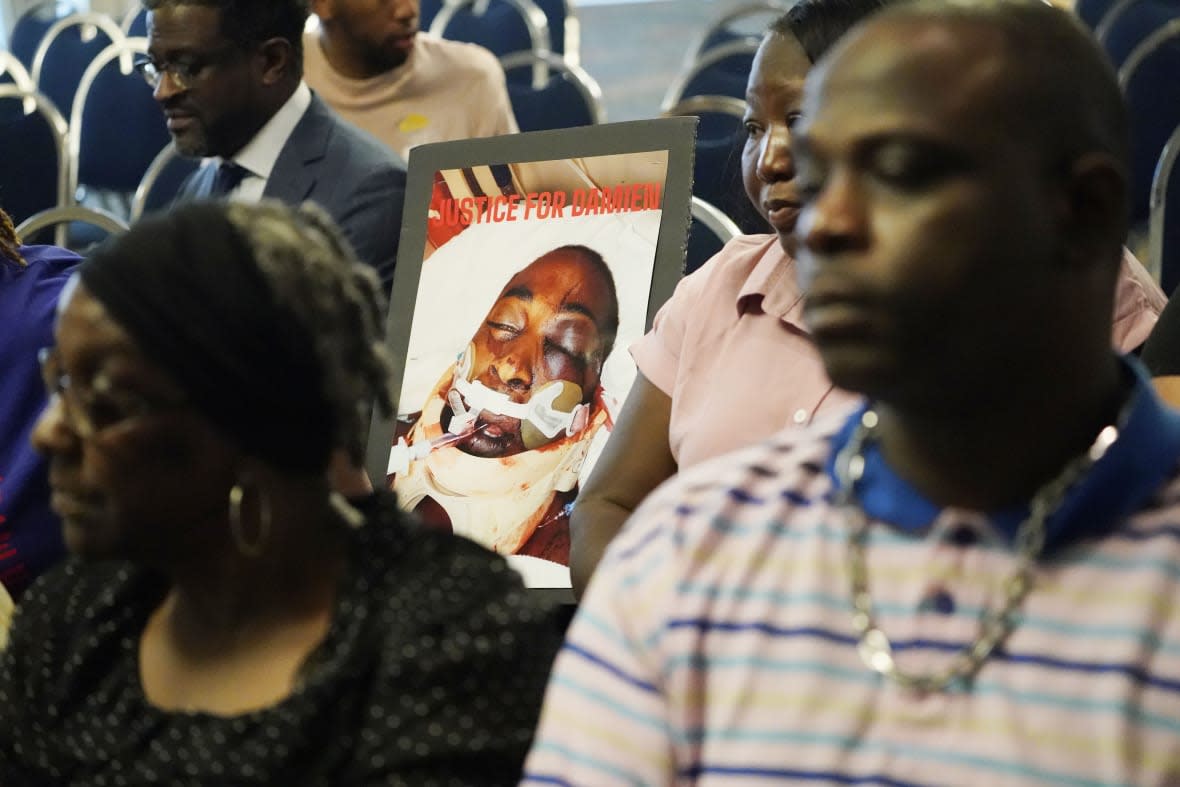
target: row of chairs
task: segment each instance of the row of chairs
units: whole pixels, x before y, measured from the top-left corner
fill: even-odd
[[[21,172],[6,172],[0,180],[0,198],[18,221],[48,207],[76,204],[80,186],[105,193],[136,194],[125,211],[132,220],[151,205],[156,176],[165,175],[181,167],[166,150],[169,141],[165,124],[148,88],[132,70],[133,60],[146,53],[147,39],[127,33],[147,32],[143,11],[126,17],[121,25],[101,14],[73,13],[48,21],[39,13],[25,14],[14,29],[12,53],[4,53],[0,78],[21,91],[7,90],[5,98],[18,99],[24,113],[9,108],[0,117],[0,138],[8,149],[37,150],[42,154],[27,156]],[[582,68],[543,48],[509,53],[501,58],[510,80],[510,96],[522,130],[557,128],[606,122],[600,86]],[[56,179],[45,179],[44,172],[58,172]],[[40,170],[39,178],[26,177]],[[563,24],[563,31],[577,27]]]
[[[1173,178],[1180,151],[1180,23],[1180,3],[1175,0],[1078,0],[1077,12],[1086,20],[1118,69],[1120,83],[1130,108],[1132,129],[1132,224],[1147,235],[1145,263],[1168,293],[1180,286],[1180,216],[1180,174]],[[742,123],[746,79],[765,24],[784,11],[791,3],[769,0],[740,7],[716,19],[690,47],[682,70],[665,95],[661,112],[671,115],[697,115],[700,119],[694,171],[694,193],[727,212],[744,232],[766,232],[766,225],[746,202],[740,184],[740,156],[743,143]],[[1171,213],[1167,209],[1169,191],[1173,196]]]
[[[6,162],[0,181],[0,203],[18,222],[50,207],[66,207],[115,194],[104,202],[125,218],[129,210],[125,197],[135,191],[154,157],[170,143],[167,128],[149,88],[133,69],[134,62],[147,52],[147,38],[127,35],[115,21],[103,14],[76,12],[55,18],[56,4],[50,4],[47,14],[37,8],[22,16],[13,28],[11,52],[0,53],[0,88],[0,148],[23,151],[18,160]]]

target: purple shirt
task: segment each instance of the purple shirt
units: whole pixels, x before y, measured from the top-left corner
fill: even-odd
[[[0,581],[14,598],[39,574],[64,554],[59,521],[48,507],[49,493],[45,460],[29,444],[30,433],[46,401],[37,358],[38,349],[53,345],[53,328],[58,296],[80,258],[71,252],[53,246],[26,246],[19,249],[29,266],[23,267],[8,259],[0,258]]]

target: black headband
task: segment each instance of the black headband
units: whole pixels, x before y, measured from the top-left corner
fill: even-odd
[[[333,440],[333,420],[311,336],[287,309],[281,308],[255,261],[251,247],[226,216],[225,206],[208,203],[183,206],[166,215],[141,220],[128,232],[104,242],[80,267],[81,282],[135,341],[146,357],[166,371],[180,384],[195,407],[249,453],[281,469],[296,472],[320,472],[326,467]]]

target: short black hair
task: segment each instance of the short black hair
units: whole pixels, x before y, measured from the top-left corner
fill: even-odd
[[[798,41],[810,62],[815,64],[845,32],[863,19],[899,0],[801,0],[769,26],[768,32],[792,37]]]
[[[197,5],[217,9],[220,13],[220,26],[222,35],[244,49],[272,38],[282,38],[290,44],[295,52],[298,71],[302,73],[302,34],[310,12],[308,0],[142,0],[144,8],[150,12],[166,7],[184,5]]]

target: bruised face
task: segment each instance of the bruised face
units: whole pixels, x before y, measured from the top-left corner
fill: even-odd
[[[561,250],[548,253],[521,270],[506,284],[472,341],[471,379],[507,396],[515,403],[527,403],[533,394],[556,380],[570,382],[582,390],[582,403],[590,403],[596,394],[605,357],[609,354],[617,321],[617,301],[612,282],[579,252]],[[459,445],[462,451],[481,457],[507,457],[526,450],[521,434],[521,420],[484,411],[476,421],[476,433]]]
[[[261,116],[259,92],[261,76],[259,59],[244,51],[221,33],[221,13],[217,8],[193,4],[175,4],[161,7],[149,13],[149,57],[161,68],[178,64],[191,74],[186,85],[181,85],[172,73],[166,73],[154,90],[154,96],[164,112],[167,126],[177,150],[187,156],[232,156],[250,140],[266,120]]]
[[[980,26],[901,18],[874,23],[838,49],[808,80],[803,114],[793,139],[798,186],[804,202],[797,229],[805,321],[835,384],[896,404],[900,399],[932,407],[951,404],[957,391],[986,391],[1003,372],[1009,377],[1043,329],[1045,298],[1054,290],[1057,214],[1061,197],[1044,149],[1013,127],[1005,92],[1014,75],[1003,67],[1003,49],[993,32]]]
[[[322,23],[331,27],[333,35],[338,37],[351,58],[356,60],[362,72],[371,76],[386,72],[403,64],[412,50],[418,29],[419,13],[419,0],[318,0],[313,8]]]
[[[776,230],[785,249],[792,253],[794,248],[794,230],[801,203],[795,183],[795,169],[790,148],[791,131],[800,115],[804,81],[811,64],[799,43],[791,36],[772,33],[764,38],[754,58],[747,89],[747,108],[744,120],[746,139],[742,156],[743,183],[749,200]]]
[[[56,345],[43,363],[52,398],[33,431],[33,445],[49,458],[52,507],[62,519],[66,545],[73,553],[92,558],[128,558],[155,565],[171,563],[210,549],[224,529],[228,492],[233,483],[231,449],[226,440],[184,403],[184,394],[167,374],[144,358],[129,335],[111,319],[104,306],[79,285],[61,313],[56,330]],[[220,529],[209,523],[221,521]]]

